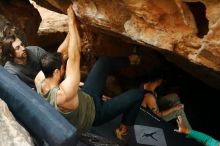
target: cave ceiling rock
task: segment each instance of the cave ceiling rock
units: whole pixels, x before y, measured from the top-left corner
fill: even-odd
[[[163,53],[168,59],[199,78],[203,80],[207,74],[216,79],[211,80],[215,85],[220,83],[220,77],[219,73],[220,69],[220,53],[219,49],[220,45],[220,19],[219,21],[220,13],[220,0],[158,0],[157,1],[151,0],[76,0],[72,0],[74,4],[74,10],[77,16],[80,21],[114,36],[118,36],[127,39],[134,40],[132,41],[142,45],[149,46]],[[201,2],[205,7],[205,14],[204,14],[208,21],[208,29],[207,33],[199,37],[198,34],[199,30],[194,15],[189,7],[189,3],[196,3]],[[57,10],[60,12],[65,13],[68,6],[71,2],[71,0],[48,0],[44,1],[40,0],[33,0],[35,1],[43,6],[50,9]],[[192,63],[194,65],[198,65],[199,67],[192,68],[182,67],[183,66]],[[184,59],[188,61],[185,65],[180,63],[185,62],[180,59]],[[209,79],[205,79],[207,83]]]
[[[25,34],[25,36],[24,36],[27,40],[27,42],[32,43],[33,43],[36,37],[37,32],[41,21],[41,18],[39,13],[28,0],[13,0],[8,1],[4,0],[1,0],[0,3],[0,15],[2,15],[9,21],[15,26],[20,29],[21,33]]]
[[[154,0],[138,0],[140,1],[132,0],[123,0],[119,1],[113,0],[109,1],[103,0],[79,0],[74,2],[74,9],[79,19],[83,22],[100,29],[106,30],[119,35],[130,38],[135,41],[143,45],[149,45],[153,46],[158,49],[164,49],[168,51],[174,52],[187,58],[191,53],[195,54],[196,50],[201,47],[200,38],[196,37],[197,29],[196,24],[193,16],[191,12],[188,8],[186,4],[179,0],[168,1],[164,0],[152,1]],[[66,0],[61,2],[57,0],[48,0],[47,2],[51,4],[51,5],[65,13],[65,11],[70,2],[71,1]],[[192,63],[194,61],[192,57],[191,59]],[[34,0],[37,2],[40,0]],[[190,43],[188,42],[190,39]]]

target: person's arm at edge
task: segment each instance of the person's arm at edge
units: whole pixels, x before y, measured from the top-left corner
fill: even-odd
[[[210,136],[208,136],[208,135],[201,132],[196,131],[191,129],[188,129],[185,125],[182,120],[182,118],[183,117],[179,116],[177,118],[178,129],[173,130],[178,133],[182,133],[186,135],[187,138],[192,138],[201,143],[206,145],[207,146],[219,146],[220,144],[220,142],[216,140]]]
[[[60,86],[59,86],[64,96],[57,96],[63,98],[57,98],[57,105],[62,109],[69,109],[73,110],[78,107],[78,97],[77,92],[79,87],[80,79],[80,39],[78,31],[76,24],[75,16],[71,5],[68,9],[67,11],[69,18],[69,36],[70,34],[68,49],[68,53],[69,57],[67,61],[66,70],[66,78],[61,82]]]
[[[58,48],[57,52],[59,52],[63,55],[63,59],[65,62],[68,58],[68,52],[69,38],[70,37],[69,33],[68,33],[65,39]]]
[[[201,143],[206,145],[207,146],[218,146],[220,143],[220,142],[215,139],[212,137],[208,135],[201,132],[200,132],[193,130],[189,130],[188,134],[185,136],[188,138],[192,138]]]

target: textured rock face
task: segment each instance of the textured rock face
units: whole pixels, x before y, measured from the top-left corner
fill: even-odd
[[[42,21],[40,24],[38,31],[38,35],[48,34],[52,33],[61,32],[67,32],[68,28],[68,16],[63,14],[52,11],[38,5],[34,2],[32,2],[33,6],[38,10],[41,17]]]
[[[150,0],[112,0],[108,1],[100,0],[72,0],[74,4],[74,9],[79,19],[82,23],[86,24],[107,35],[118,37],[123,39],[130,43],[136,43],[151,47],[163,53],[166,58],[194,76],[217,88],[220,87],[220,54],[219,50],[220,44],[220,38],[219,34],[220,28],[220,0],[156,0],[158,1]],[[71,2],[71,0],[65,0],[61,1],[57,0],[48,0],[43,2],[39,0],[34,0],[40,5],[59,12],[65,13],[68,6]],[[196,12],[194,8],[188,7],[193,4],[196,8],[198,4],[204,6],[203,10],[204,14]],[[203,23],[198,23],[196,17],[199,15],[204,15],[204,18],[207,18],[207,26]],[[207,31],[201,33],[200,27],[207,29]],[[0,5],[0,10],[3,9]]]
[[[220,53],[218,48],[220,47],[219,39],[220,7],[220,0],[160,0],[156,1],[152,0],[122,0],[118,1],[114,0],[109,1],[97,0],[79,0],[74,2],[74,9],[79,19],[84,23],[102,30],[109,34],[127,39],[132,39],[133,41],[146,46],[151,46],[164,54],[168,60],[172,61],[180,67],[214,87],[220,86],[220,77],[219,73],[220,69]],[[204,5],[205,16],[208,20],[208,33],[201,37],[196,36],[199,31],[197,25],[204,25],[202,24],[196,24],[194,17],[188,6],[189,3],[200,2],[200,4]],[[62,2],[62,6],[57,0],[48,0],[47,2],[63,12],[69,3],[69,1]]]
[[[92,0],[94,1],[86,0],[81,0],[74,3],[74,9],[80,19],[84,22],[102,29],[114,32],[120,35],[125,36],[143,44],[149,44],[162,49],[166,49],[172,51],[176,43],[186,36],[190,35],[194,35],[198,32],[195,24],[194,19],[190,11],[186,5],[180,1],[171,1],[161,0],[157,1],[147,0],[149,1],[141,0],[137,1],[133,0],[115,1],[114,0],[110,1]],[[56,1],[49,1],[52,5],[56,6]]]
[[[41,20],[41,18],[37,10],[33,7],[28,0],[12,0],[14,1],[1,0],[0,3],[0,15],[4,15],[6,19],[10,21],[13,25],[19,28],[25,34],[27,39],[30,44],[32,44],[36,41],[35,40],[37,34],[38,28],[40,24]]]
[[[9,110],[5,102],[0,99],[0,136],[0,146],[14,146],[18,145],[27,146],[34,146],[34,145],[30,136],[28,132],[19,124],[17,122]]]
[[[172,1],[165,1],[161,0],[156,2],[154,1],[136,1],[128,0],[120,3],[115,1],[111,2],[110,6],[105,1],[99,2],[94,2],[89,4],[92,9],[84,9],[86,2],[79,1],[77,8],[79,9],[75,9],[80,17],[85,18],[89,17],[92,22],[103,27],[108,28],[112,31],[119,33],[143,44],[148,44],[152,45],[156,47],[172,50],[174,45],[182,36],[190,34],[197,31],[196,30],[193,19],[191,15],[188,16],[189,19],[186,18],[182,19],[182,15],[178,10],[176,4]],[[192,14],[187,11],[189,9],[184,9],[186,14]],[[176,20],[172,19],[176,17]],[[186,21],[186,24],[183,22]]]
[[[220,1],[212,0],[214,1],[206,1],[204,2],[207,7],[206,12],[207,12],[206,14],[209,21],[209,31],[207,35],[202,39],[202,42],[201,46],[197,52],[196,51],[195,61],[203,64],[204,65],[214,68],[214,69],[219,71],[220,69],[220,49],[219,51],[220,45]]]
[[[36,45],[38,45],[49,51],[51,50],[55,51],[58,47],[63,41],[66,36],[66,33],[68,29],[68,22],[67,24],[68,19],[67,15],[66,15],[49,10],[36,4],[35,2],[31,1],[31,2],[34,6],[39,12],[42,20],[39,27],[37,34],[38,36],[37,40]],[[45,0],[44,2],[46,2]]]
[[[1,29],[0,34],[0,40],[2,40],[4,36],[3,34],[3,30],[4,30],[7,24],[8,23],[10,22],[6,20],[4,16],[0,15],[0,31]]]
[[[44,1],[40,0],[32,0],[34,1],[38,4],[49,9],[50,10],[58,10],[59,12],[66,13],[66,10],[69,5],[71,2],[71,0],[61,0],[63,1],[57,0],[48,0]]]
[[[218,71],[220,70],[218,62],[214,62],[209,59],[210,56],[216,60],[218,60],[219,56],[218,50],[216,44],[217,42],[212,40],[214,39],[209,36],[218,37],[212,32],[216,32],[217,28],[213,28],[214,22],[209,23],[210,30],[208,33],[208,35],[201,39],[196,35],[198,30],[193,16],[186,4],[181,1],[169,1],[163,0],[155,1],[151,0],[147,1],[142,0],[138,1],[133,0],[119,1],[111,1],[111,3],[104,1],[94,1],[82,0],[75,4],[75,10],[77,14],[84,22],[92,24],[94,26],[104,29],[110,30],[116,33],[130,38],[142,44],[147,45],[151,45],[157,47],[157,49],[164,51],[170,51],[176,54],[188,59],[192,62],[197,64],[201,64],[207,67]],[[218,3],[214,2],[208,2],[204,3],[207,7],[207,11],[210,12],[207,16],[208,20],[210,19],[214,21],[213,19],[218,20],[218,14],[210,14],[218,10]],[[207,42],[211,41],[206,38],[211,38],[213,43],[215,42],[215,48],[207,46]],[[205,61],[204,57],[208,58]],[[201,59],[202,56],[204,59]],[[219,22],[217,21],[215,24]]]

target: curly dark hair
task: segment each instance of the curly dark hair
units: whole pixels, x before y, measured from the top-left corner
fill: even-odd
[[[10,61],[14,59],[15,54],[14,50],[12,46],[12,42],[14,42],[16,38],[18,38],[22,41],[25,46],[27,45],[27,42],[25,38],[25,35],[20,31],[13,25],[9,23],[6,23],[4,27],[3,32],[2,31],[3,36],[4,37],[0,38],[1,42],[0,40],[0,62],[3,66],[5,63],[5,62]]]
[[[5,37],[1,43],[0,42],[1,48],[0,46],[1,51],[0,55],[1,53],[0,60],[1,58],[1,63],[5,63],[7,61],[11,61],[13,60],[15,56],[15,52],[13,46],[12,48],[12,43],[15,41],[16,37],[14,36],[8,36],[10,37]]]

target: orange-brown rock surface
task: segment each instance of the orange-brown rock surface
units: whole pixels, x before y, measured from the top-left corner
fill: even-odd
[[[192,62],[198,64],[211,68],[217,71],[220,71],[219,57],[220,54],[218,50],[220,46],[218,41],[219,37],[219,23],[220,21],[218,12],[220,12],[220,1],[208,1],[203,2],[206,7],[206,16],[209,22],[209,33],[202,38],[197,37],[197,27],[193,16],[187,5],[180,0],[172,1],[160,0],[156,1],[150,0],[141,0],[137,1],[133,0],[115,1],[103,1],[95,0],[91,1],[87,0],[81,0],[74,4],[77,15],[85,22],[99,28],[109,30],[120,35],[122,35],[145,45],[151,45],[160,50],[166,50],[188,59]]]
[[[34,42],[37,35],[38,28],[40,24],[41,20],[41,18],[38,11],[33,7],[28,0],[15,0],[11,1],[1,0],[0,3],[0,15],[5,15],[3,16],[13,24],[11,25],[13,25],[19,28],[21,32],[25,33],[27,39],[29,43],[33,43]]]
[[[220,1],[218,0],[157,0],[158,1],[150,0],[112,0],[108,1],[98,0],[80,0],[76,1],[74,0],[74,9],[78,17],[81,21],[97,28],[103,30],[109,34],[115,35],[126,39],[129,38],[136,42],[147,46],[151,46],[164,54],[168,60],[172,61],[180,67],[209,84],[216,87],[220,85],[219,70],[220,72],[220,56],[219,49],[220,45],[219,41],[220,5]],[[202,36],[198,37],[198,25],[203,25],[202,23],[196,24],[194,16],[190,10],[188,4],[198,2],[204,6],[205,16],[208,21],[208,33]],[[48,3],[65,13],[64,11],[70,2],[71,1],[64,1],[60,6],[58,0],[47,0]]]

